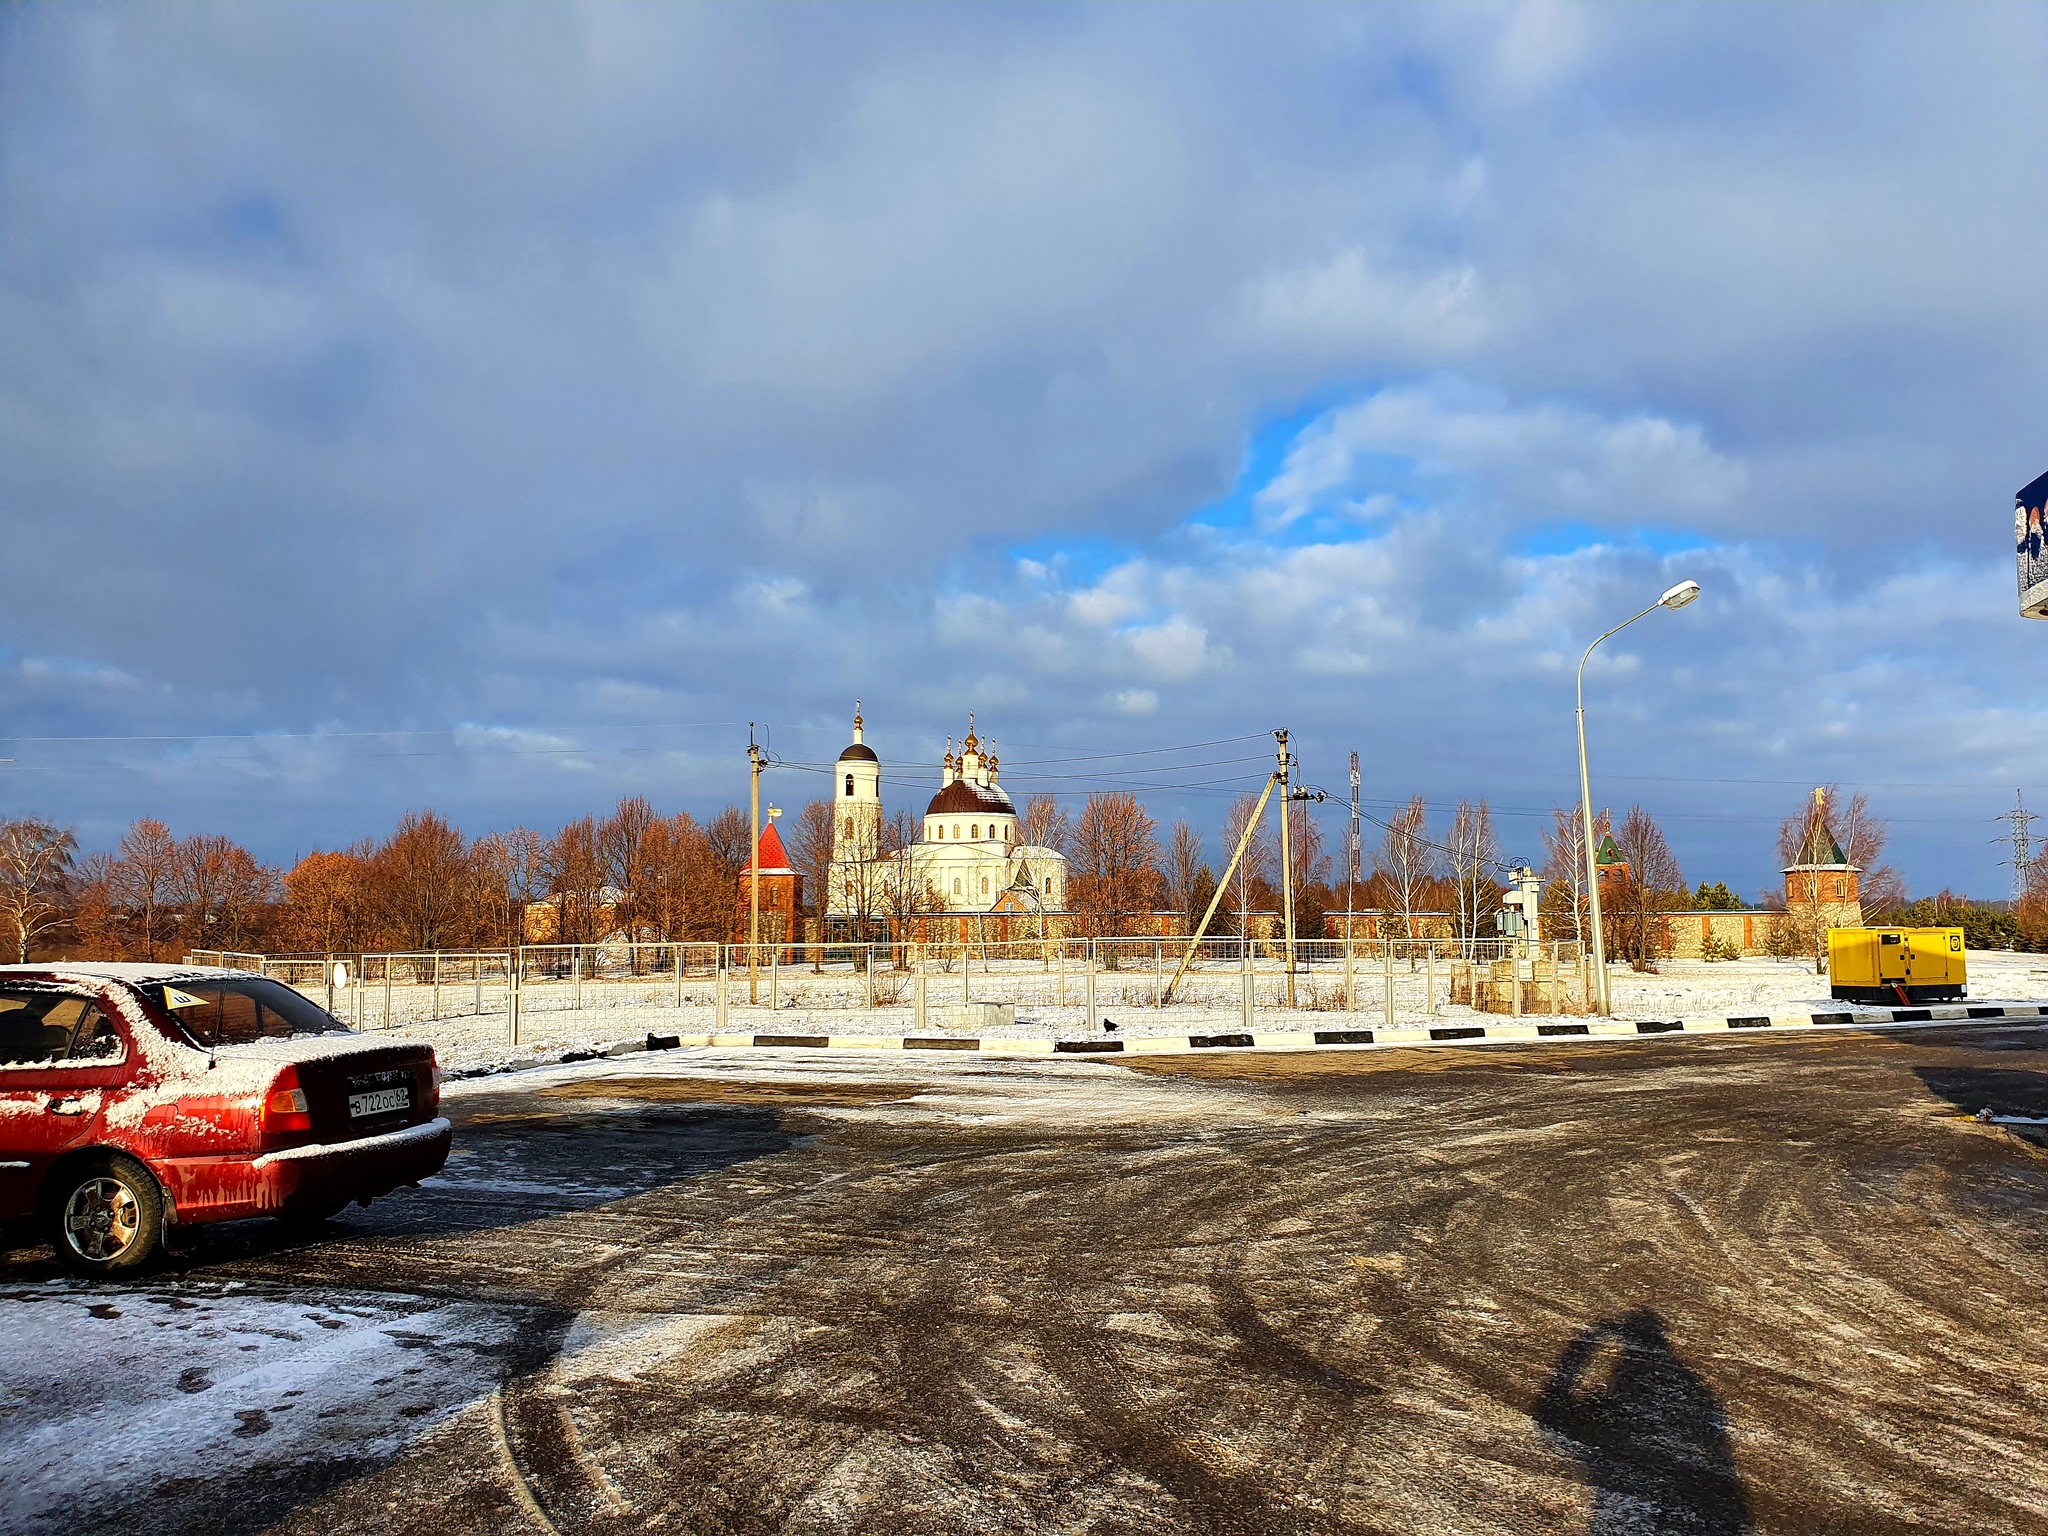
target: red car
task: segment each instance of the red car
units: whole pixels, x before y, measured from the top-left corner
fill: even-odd
[[[67,1267],[90,1276],[135,1270],[154,1252],[166,1227],[265,1215],[311,1223],[439,1172],[450,1150],[450,1122],[438,1117],[439,1071],[431,1046],[364,1037],[277,980],[232,970],[136,965],[57,963],[0,967],[0,1222],[38,1221]]]

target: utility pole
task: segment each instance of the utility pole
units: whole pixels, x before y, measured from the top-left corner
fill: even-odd
[[[2016,903],[2023,898],[2030,882],[2032,863],[2030,824],[2037,817],[2025,808],[2021,792],[2016,790],[2014,809],[1995,819],[2010,821],[2011,827],[2013,881],[2012,888],[2013,899]]]
[[[760,780],[764,765],[763,755],[753,736],[753,723],[750,722],[750,737],[748,749],[750,764],[752,838],[750,864],[749,997],[750,1004],[758,1003],[758,952],[760,904]]]
[[[1347,849],[1347,873],[1346,940],[1348,953],[1353,930],[1355,888],[1360,878],[1362,866],[1362,851],[1359,794],[1361,785],[1359,755],[1355,750],[1350,753],[1350,776],[1349,825]]]
[[[1277,778],[1282,790],[1280,834],[1283,887],[1283,911],[1287,1006],[1291,1009],[1296,1006],[1295,944],[1289,822],[1292,796],[1292,762],[1289,750],[1289,732],[1283,728],[1274,732],[1277,739]]]

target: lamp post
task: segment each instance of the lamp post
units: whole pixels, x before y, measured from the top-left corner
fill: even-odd
[[[1660,607],[1675,610],[1684,607],[1699,596],[1701,589],[1697,581],[1687,580],[1671,587],[1653,604],[1596,638],[1586,649],[1577,673],[1577,724],[1581,786],[1581,808],[1588,884],[1589,914],[1592,928],[1598,1012],[1604,1017],[1611,1012],[1611,998],[1606,967],[1598,878],[1597,853],[1593,839],[1589,774],[1586,744],[1583,684],[1585,666],[1595,648],[1606,639]]]

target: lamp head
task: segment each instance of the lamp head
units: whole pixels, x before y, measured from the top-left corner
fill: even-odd
[[[1668,589],[1659,599],[1659,604],[1667,609],[1676,610],[1689,604],[1700,595],[1701,588],[1698,582],[1691,580],[1686,580]]]

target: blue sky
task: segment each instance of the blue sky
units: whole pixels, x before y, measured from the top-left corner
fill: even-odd
[[[1574,786],[1571,675],[1584,642],[1687,575],[1708,595],[1608,643],[1588,677],[1597,798],[1659,813],[1688,875],[1754,891],[1770,879],[1774,822],[1816,781],[1868,787],[1911,887],[2003,891],[1994,815],[2043,785],[2042,629],[2017,619],[2007,539],[2012,491],[2047,467],[2048,13],[2036,7],[1603,7],[1340,7],[9,7],[0,16],[0,721],[0,812],[52,815],[103,846],[136,814],[241,837],[272,859],[384,832],[403,809],[432,805],[470,829],[553,824],[630,792],[701,814],[743,794],[747,721],[794,763],[832,758],[858,695],[898,803],[918,804],[972,708],[1018,789],[1144,782],[1155,813],[1212,829],[1257,743],[1157,751],[1291,727],[1312,779],[1336,789],[1356,748],[1369,802],[1490,796],[1516,853]],[[769,789],[794,806],[825,782],[792,766]]]

